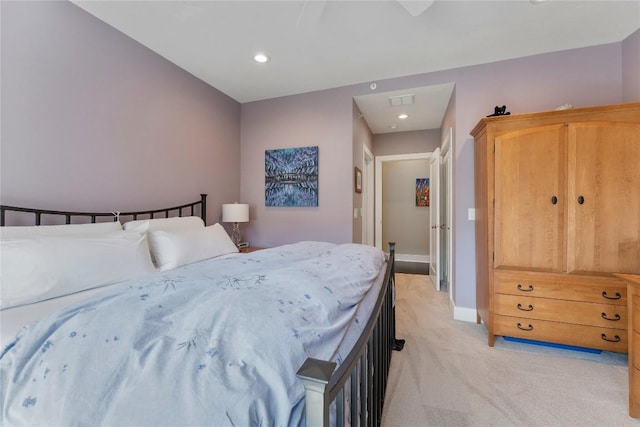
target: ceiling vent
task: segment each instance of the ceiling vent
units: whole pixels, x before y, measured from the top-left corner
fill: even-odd
[[[392,96],[388,98],[391,106],[413,105],[415,102],[415,95],[413,94],[408,94],[406,95]]]

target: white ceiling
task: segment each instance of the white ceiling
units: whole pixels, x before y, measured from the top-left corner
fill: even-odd
[[[353,97],[373,134],[398,132],[440,128],[444,114],[449,103],[455,83],[436,85]],[[399,99],[405,98],[413,100],[412,104],[393,105],[390,99]],[[408,115],[408,119],[399,119],[398,116],[403,113]]]
[[[254,1],[99,1],[72,0],[75,4],[241,103],[391,78],[490,62],[542,53],[622,41],[640,27],[640,0],[550,0],[540,3],[528,0],[492,1],[423,0],[331,1],[320,0]],[[251,59],[258,52],[266,52],[272,59],[263,65]],[[375,126],[389,126],[384,121],[376,121]],[[387,102],[387,93],[378,95]]]

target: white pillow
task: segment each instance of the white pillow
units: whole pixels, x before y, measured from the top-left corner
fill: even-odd
[[[0,309],[27,304],[102,286],[124,280],[149,274],[155,271],[150,258],[146,234],[121,231],[97,235],[54,236],[41,236],[22,239],[8,239],[0,241]]]
[[[23,238],[33,236],[50,236],[73,235],[83,234],[83,235],[104,233],[108,233],[122,230],[122,224],[118,221],[109,222],[82,224],[48,225],[36,226],[10,226],[0,227],[0,238]]]
[[[204,221],[200,217],[192,216],[182,217],[162,218],[138,220],[131,221],[124,223],[124,230],[143,232],[154,231],[168,231],[192,229],[201,229],[205,227]]]
[[[237,253],[238,249],[220,224],[216,224],[202,229],[170,231],[152,231],[148,233],[151,251],[157,266],[161,271],[167,270],[198,261],[232,253]]]

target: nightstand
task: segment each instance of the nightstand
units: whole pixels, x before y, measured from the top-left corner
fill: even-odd
[[[249,246],[249,247],[242,248],[240,251],[240,253],[249,253],[261,250],[266,248]]]

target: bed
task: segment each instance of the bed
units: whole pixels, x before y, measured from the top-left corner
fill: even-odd
[[[220,225],[206,226],[206,194],[199,201],[164,209],[130,212],[67,212],[0,206],[2,256],[0,385],[1,425],[322,425],[380,425],[392,349],[400,350],[404,342],[395,338],[393,243],[389,255],[367,245],[302,242],[240,255]],[[42,218],[63,217],[65,225],[45,228],[54,236],[21,236],[22,229],[4,226],[9,212],[33,217],[31,224],[42,225]],[[26,276],[22,259],[49,253],[42,268],[50,277],[52,272],[65,278],[50,289],[44,289],[41,270]],[[76,217],[89,224],[74,226]],[[82,259],[80,273],[76,272],[77,259]]]

